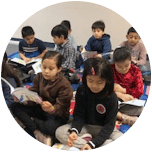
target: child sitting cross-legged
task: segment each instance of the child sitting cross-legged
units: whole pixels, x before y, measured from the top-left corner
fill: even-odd
[[[36,139],[44,143],[44,144],[51,145],[50,136],[53,137],[55,133],[55,130],[60,126],[66,123],[69,117],[69,110],[70,102],[72,98],[73,94],[72,88],[68,80],[62,75],[61,70],[62,57],[58,52],[52,51],[50,51],[46,53],[42,59],[42,63],[41,66],[42,72],[37,74],[35,78],[34,77],[33,85],[30,89],[30,90],[38,93],[38,95],[42,98],[42,102],[41,104],[37,104],[29,105],[30,104],[25,105],[20,103],[14,103],[11,105],[11,109],[14,115],[15,116],[24,124],[27,130],[34,135]]]
[[[118,97],[119,98],[123,100],[124,102],[127,101],[132,100],[135,98],[140,98],[140,97],[143,93],[143,83],[141,71],[139,69],[136,65],[131,64],[131,55],[127,48],[123,47],[119,48],[117,48],[114,52],[113,56],[113,60],[114,64],[111,65],[114,75],[114,90]],[[132,125],[137,119],[137,117],[133,116],[128,116],[119,112],[118,111],[117,118],[121,120],[122,120],[123,123],[126,123]]]
[[[115,128],[115,123],[118,107],[118,100],[116,95],[114,92],[114,83],[112,71],[110,64],[105,59],[99,58],[91,58],[86,61],[83,74],[83,80],[82,78],[83,83],[78,89],[76,95],[76,103],[74,113],[74,119],[72,124],[67,124],[60,127],[56,130],[56,137],[61,143],[66,145],[73,146],[82,150],[87,150],[96,148],[104,145],[116,139],[123,134],[116,129]]]

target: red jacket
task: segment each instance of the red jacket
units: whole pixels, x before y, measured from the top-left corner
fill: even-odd
[[[113,63],[111,66],[113,71],[114,77],[114,82],[119,84],[120,85],[124,88],[126,88],[126,93],[131,95],[135,98],[140,98],[140,97],[143,93],[143,83],[142,76],[141,72],[138,67],[132,64],[131,65],[130,69],[129,70],[126,74],[121,74],[115,69],[115,65]]]

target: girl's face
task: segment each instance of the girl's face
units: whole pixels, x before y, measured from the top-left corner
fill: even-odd
[[[131,62],[128,58],[127,60],[120,62],[115,62],[115,68],[119,73],[124,74],[128,72],[131,66]]]
[[[106,80],[105,79],[101,79],[99,76],[95,75],[87,75],[86,79],[87,81],[87,85],[93,93],[98,93],[103,90],[106,84]]]
[[[58,68],[56,64],[56,61],[53,59],[47,59],[47,58],[43,60],[41,65],[42,73],[43,77],[47,80],[49,80],[54,81],[56,77],[57,73],[59,73],[61,70],[61,68]]]

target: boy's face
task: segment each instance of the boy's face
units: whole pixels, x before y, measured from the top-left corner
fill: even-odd
[[[115,68],[117,71],[118,72],[122,74],[124,74],[128,72],[131,66],[131,62],[128,58],[127,60],[119,62],[115,62]]]
[[[92,29],[93,34],[96,39],[98,39],[102,37],[104,33],[104,31],[103,31],[99,28],[95,28],[97,29]]]
[[[99,76],[95,75],[87,75],[86,79],[87,81],[87,85],[92,92],[94,93],[98,93],[103,90],[106,84],[106,80],[100,78]]]
[[[138,34],[134,32],[130,32],[126,37],[128,39],[129,45],[134,46],[139,42],[140,38]]]
[[[54,43],[58,45],[59,45],[63,44],[65,40],[63,35],[60,36],[62,37],[54,36],[53,39]]]
[[[24,40],[25,40],[27,44],[32,44],[33,43],[35,39],[34,35],[30,35],[25,37],[24,36]]]

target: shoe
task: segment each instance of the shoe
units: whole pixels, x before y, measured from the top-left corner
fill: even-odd
[[[137,121],[138,117],[134,116],[130,116],[128,115],[122,114],[122,122],[123,124],[127,124],[131,126]]]
[[[52,141],[50,136],[44,134],[38,130],[37,129],[35,133],[34,131],[35,138],[39,141],[49,146],[53,145],[52,144]]]

